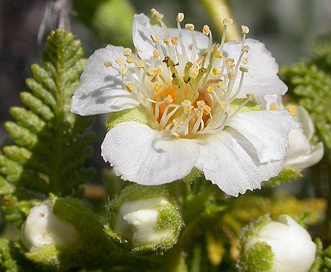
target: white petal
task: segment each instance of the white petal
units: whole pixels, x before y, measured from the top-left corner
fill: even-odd
[[[159,36],[160,42],[162,46],[164,52],[166,52],[166,49],[162,40],[168,36],[172,37],[180,35],[178,29],[172,28],[164,29],[158,25],[151,25],[150,20],[145,14],[139,14],[134,17],[133,29],[132,34],[133,38],[133,42],[135,46],[139,51],[139,55],[144,59],[148,59],[153,58],[153,52],[156,48],[150,37],[151,35],[155,35]],[[192,37],[192,31],[181,29],[182,40],[189,59],[190,59],[193,42]],[[198,49],[204,51],[208,46],[208,37],[201,33],[202,32],[193,31],[197,46]],[[181,48],[178,44],[177,50],[182,54]]]
[[[104,66],[106,61],[110,61],[114,65],[118,65],[114,62],[119,58],[123,58],[123,48],[109,45],[107,47],[96,51],[88,60],[85,66],[84,71],[81,77],[81,83],[75,92],[72,100],[71,111],[81,115],[90,115],[113,112],[135,107],[138,103],[134,94],[126,91],[124,83],[122,81],[122,77],[114,68]]]
[[[257,152],[260,162],[268,162],[274,160],[282,160],[286,155],[286,151],[288,144],[288,136],[291,129],[298,128],[299,124],[293,120],[288,111],[256,111],[252,112],[245,112],[236,114],[227,125],[235,129],[247,139],[254,147]]]
[[[320,161],[323,157],[324,153],[324,147],[322,143],[321,142],[316,145],[317,146],[310,147],[310,153],[306,154],[299,154],[298,156],[294,156],[287,158],[286,156],[285,160],[284,165],[300,171],[313,165]]]
[[[302,125],[303,132],[307,139],[310,141],[314,135],[315,131],[314,124],[307,110],[304,108],[300,106],[297,106],[297,112],[296,117],[295,115],[297,121],[301,123]]]
[[[240,193],[245,193],[246,190],[252,190],[261,187],[261,182],[268,180],[272,177],[276,176],[283,168],[282,161],[277,161],[263,164],[259,163],[257,155],[253,146],[243,137],[233,129],[229,128],[209,137],[200,146],[201,150],[199,158],[197,162],[196,167],[204,172],[206,179],[210,180],[226,193],[226,194],[236,196]]]
[[[264,44],[256,40],[250,39],[245,39],[245,45],[249,45],[250,49],[248,53],[244,56],[248,58],[248,71],[245,75],[244,82],[239,97],[246,97],[246,94],[253,94],[257,97],[262,96],[269,94],[284,94],[287,90],[287,86],[281,81],[277,75],[278,71],[278,66],[274,58],[272,57],[270,52],[266,49]],[[232,58],[237,61],[241,52],[241,42],[237,42],[233,41],[224,44],[224,53],[226,57]],[[234,88],[237,88],[239,80],[238,79]]]
[[[103,158],[114,166],[114,170],[117,175],[121,175],[122,179],[132,181],[142,185],[158,185],[168,183],[183,178],[188,175],[194,166],[199,153],[199,148],[197,144],[190,140],[178,138],[162,136],[160,132],[156,131],[145,125],[134,122],[126,122],[116,126],[108,132],[102,145],[102,154]]]

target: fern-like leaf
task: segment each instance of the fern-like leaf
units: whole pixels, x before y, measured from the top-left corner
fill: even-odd
[[[56,30],[48,37],[46,48],[42,53],[42,66],[35,64],[31,65],[32,78],[25,80],[30,92],[22,92],[20,96],[21,100],[26,107],[11,107],[10,113],[16,121],[5,122],[5,127],[12,139],[11,144],[4,145],[0,152],[0,195],[9,195],[3,199],[17,199],[17,201],[9,201],[13,206],[4,208],[5,212],[12,211],[6,216],[23,214],[17,207],[20,201],[37,198],[42,195],[47,196],[51,193],[61,196],[80,196],[82,192],[82,186],[93,174],[94,170],[83,166],[86,160],[92,153],[92,147],[89,145],[93,139],[93,135],[84,133],[93,123],[94,118],[78,116],[70,112],[71,97],[79,82],[79,78],[84,66],[83,51],[79,41],[75,40],[73,35],[63,30]],[[20,225],[17,221],[15,225]]]

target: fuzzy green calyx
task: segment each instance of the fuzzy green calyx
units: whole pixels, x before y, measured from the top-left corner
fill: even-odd
[[[152,126],[152,124],[148,115],[144,108],[140,107],[135,107],[135,108],[123,110],[123,111],[112,113],[110,114],[106,123],[106,128],[111,129],[113,128],[117,125],[124,122],[128,122],[132,121],[133,122],[137,122],[145,125]]]
[[[117,242],[127,247],[135,252],[152,252],[156,250],[165,250],[170,248],[177,242],[180,231],[183,225],[182,217],[176,205],[171,199],[168,192],[164,186],[151,187],[135,185],[130,185],[125,188],[119,196],[110,202],[108,207],[109,211],[109,222],[106,226],[105,230],[107,235]]]

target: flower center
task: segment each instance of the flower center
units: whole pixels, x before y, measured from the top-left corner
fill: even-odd
[[[152,58],[143,60],[129,48],[124,50],[125,61],[121,59],[117,60],[118,67],[114,67],[110,62],[105,62],[106,67],[112,67],[122,74],[128,92],[135,92],[141,105],[146,108],[155,122],[156,128],[177,137],[193,138],[200,134],[216,133],[224,129],[228,120],[250,101],[254,98],[249,94],[246,100],[234,110],[230,103],[238,98],[245,74],[249,69],[245,66],[247,59],[243,56],[250,48],[244,44],[245,36],[248,32],[248,27],[242,27],[243,33],[240,57],[236,60],[225,57],[223,53],[227,26],[231,23],[231,19],[224,19],[224,33],[220,44],[213,44],[211,32],[206,24],[203,28],[202,33],[209,38],[207,48],[199,48],[193,24],[186,24],[184,32],[181,28],[181,23],[185,16],[180,12],[177,17],[178,34],[172,37],[169,30],[162,21],[163,15],[152,8],[152,14],[161,25],[159,29],[155,28],[157,33],[153,34],[150,38],[155,47]],[[191,46],[184,45],[184,37],[188,39],[187,35],[191,35]]]

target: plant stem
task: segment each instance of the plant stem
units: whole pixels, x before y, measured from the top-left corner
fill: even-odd
[[[218,35],[221,37],[223,33],[223,19],[228,18],[232,18],[234,22],[232,26],[231,27],[227,29],[227,40],[241,40],[241,35],[239,31],[238,32],[238,27],[233,17],[233,15],[228,0],[200,0],[200,3],[203,5],[210,16],[210,18],[217,30]]]

